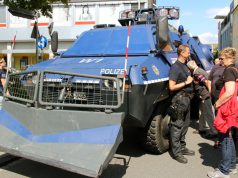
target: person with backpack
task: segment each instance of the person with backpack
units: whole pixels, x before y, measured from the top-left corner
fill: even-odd
[[[220,135],[221,148],[222,154],[222,159],[219,165],[214,171],[208,172],[207,176],[211,178],[230,178],[229,173],[237,173],[236,164],[236,151],[234,141],[232,137],[232,132],[238,128],[238,123],[237,119],[238,115],[237,109],[238,105],[237,98],[237,93],[238,83],[237,85],[238,73],[236,66],[235,68],[236,56],[237,53],[235,48],[227,47],[220,52],[220,56],[219,58],[222,62],[224,64],[225,68],[224,72],[221,78],[217,81],[216,85],[222,85],[223,87],[220,93],[219,98],[213,106],[218,110],[217,115],[214,121],[214,126],[218,131]]]

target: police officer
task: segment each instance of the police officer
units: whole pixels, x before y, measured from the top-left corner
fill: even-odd
[[[175,63],[171,66],[169,76],[169,88],[173,95],[172,103],[177,102],[179,107],[176,110],[176,118],[171,116],[170,129],[170,140],[172,155],[175,160],[181,163],[187,163],[187,159],[182,155],[194,155],[195,153],[194,151],[190,150],[186,147],[185,136],[188,130],[189,125],[190,121],[190,102],[193,92],[193,79],[191,75],[190,71],[186,64],[187,60],[190,55],[190,51],[189,46],[185,45],[180,45],[177,50],[178,58]]]

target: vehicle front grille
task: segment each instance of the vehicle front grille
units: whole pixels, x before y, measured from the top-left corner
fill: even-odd
[[[7,86],[5,92],[5,96],[9,98],[16,99],[22,101],[29,102],[27,103],[32,103],[36,100],[38,87],[39,77],[39,73],[36,71],[32,71],[34,72],[25,72],[14,74],[10,74],[7,81]]]
[[[118,108],[121,104],[121,100],[119,84],[118,79],[112,77],[98,76],[87,75],[61,72],[45,71],[39,73],[35,71],[33,72],[21,73],[9,75],[7,83],[6,97],[16,100],[32,103],[37,102],[41,105],[46,106],[53,106],[57,107],[59,106],[68,107],[109,108]],[[108,83],[111,84],[109,87]]]

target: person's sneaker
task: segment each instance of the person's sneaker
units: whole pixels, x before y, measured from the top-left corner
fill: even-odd
[[[229,170],[231,174],[237,174],[237,168],[234,168]]]
[[[230,178],[230,176],[228,175],[223,174],[219,169],[214,169],[216,170],[207,173],[207,176],[211,178]]]
[[[189,161],[182,155],[178,155],[180,156],[176,156],[174,159],[179,162],[185,164]]]
[[[189,150],[189,149],[185,147],[185,148],[181,150],[181,152],[183,155],[187,155],[191,156],[195,155],[195,151],[191,150]]]

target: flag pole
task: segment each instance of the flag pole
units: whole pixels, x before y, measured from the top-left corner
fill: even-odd
[[[127,40],[126,49],[126,55],[124,61],[124,69],[123,84],[122,99],[122,103],[124,103],[125,84],[127,72],[127,63],[129,48],[130,37],[131,25],[131,21],[129,21],[128,28]]]
[[[12,67],[13,55],[13,51],[15,46],[16,40],[17,30],[14,35],[13,40],[11,46],[10,61],[7,61],[7,67],[6,78],[7,78],[9,73],[9,69]]]

